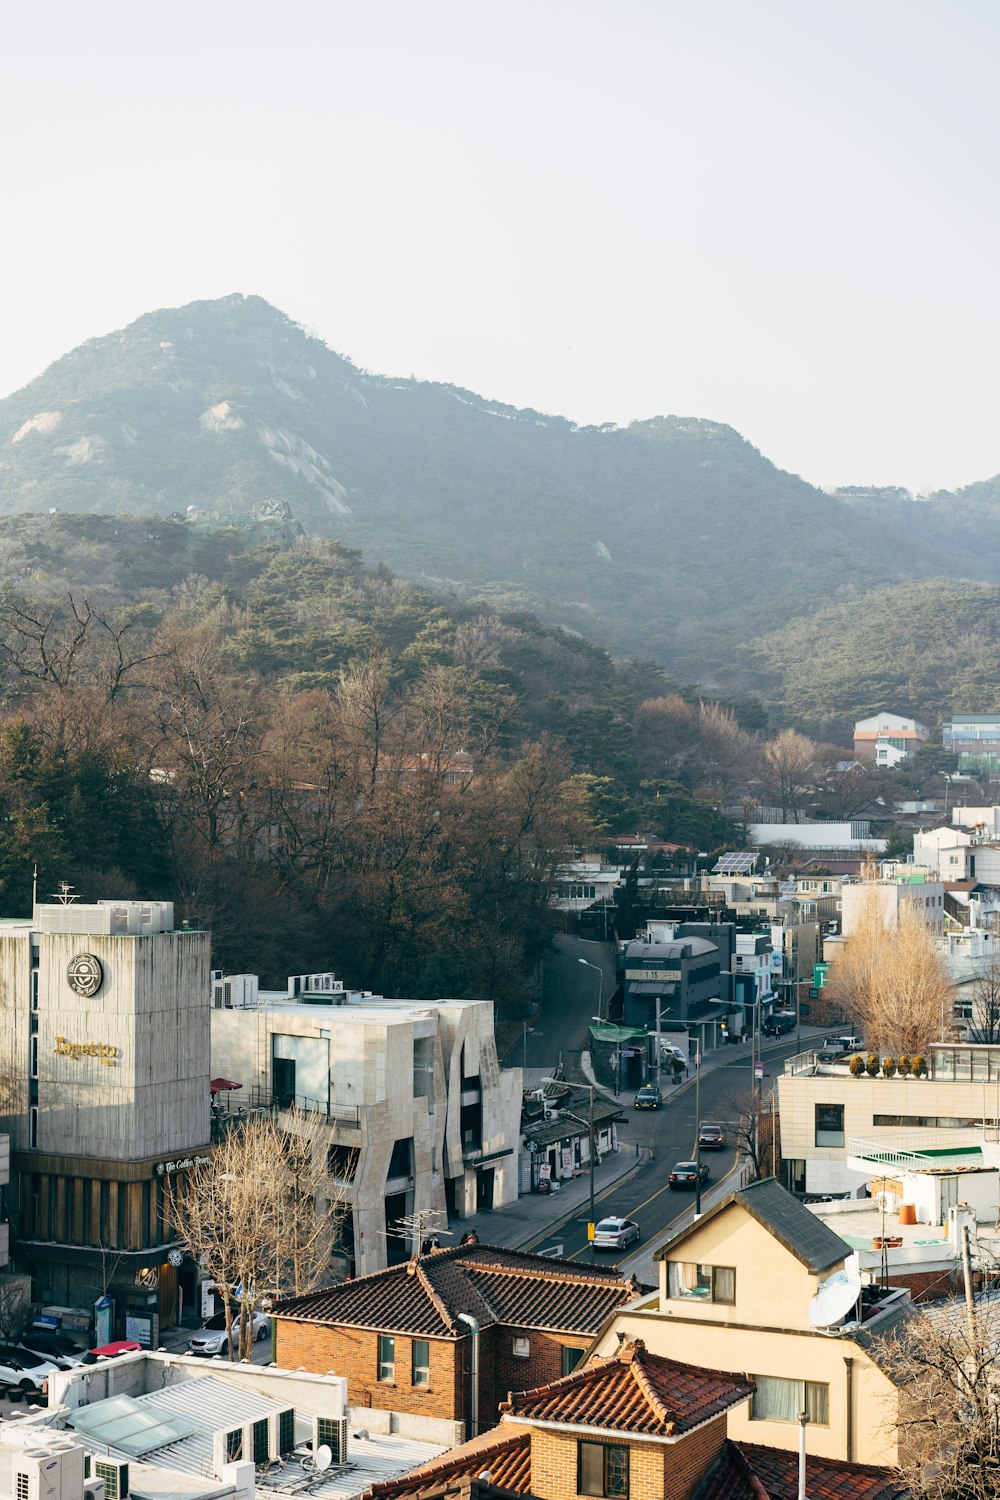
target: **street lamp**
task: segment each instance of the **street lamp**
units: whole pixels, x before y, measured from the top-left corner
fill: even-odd
[[[589,1093],[589,1111],[588,1122],[589,1144],[589,1227],[588,1235],[590,1246],[590,1259],[592,1266],[595,1262],[595,1255],[593,1234],[595,1226],[595,1163],[593,1111],[594,1107],[594,1085],[582,1083],[573,1086],[587,1089]],[[545,1084],[558,1084],[562,1087],[566,1087],[566,1081],[546,1077],[541,1080]],[[579,1121],[579,1117],[567,1111],[570,1117]]]
[[[587,960],[579,957],[578,962],[582,965],[586,966],[598,972],[600,985],[599,990],[599,1000],[598,1009],[600,1013],[603,1009],[603,969]]]

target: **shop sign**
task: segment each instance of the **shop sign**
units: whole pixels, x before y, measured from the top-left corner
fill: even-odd
[[[626,979],[630,981],[675,982],[681,980],[681,972],[679,968],[674,969],[650,968],[638,968],[634,969],[626,969]]]
[[[163,1176],[190,1169],[196,1166],[206,1165],[210,1164],[210,1157],[202,1155],[197,1155],[180,1159],[157,1163],[154,1170],[156,1176]]]
[[[84,1057],[95,1057],[103,1066],[113,1066],[117,1063],[120,1053],[118,1048],[112,1045],[93,1042],[84,1043],[72,1042],[62,1036],[55,1036],[54,1055],[73,1057],[74,1061]]]
[[[84,953],[75,955],[70,961],[67,971],[67,977],[70,988],[83,997],[89,998],[96,994],[101,987],[104,977],[102,964],[95,954]]]

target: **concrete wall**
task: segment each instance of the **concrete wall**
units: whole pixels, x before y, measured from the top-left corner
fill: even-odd
[[[138,1396],[192,1379],[220,1376],[270,1399],[294,1405],[297,1410],[318,1415],[340,1416],[346,1411],[347,1383],[341,1376],[303,1372],[249,1364],[208,1361],[201,1357],[141,1352],[122,1356],[96,1365],[53,1374],[49,1380],[49,1406],[74,1408],[118,1395]]]

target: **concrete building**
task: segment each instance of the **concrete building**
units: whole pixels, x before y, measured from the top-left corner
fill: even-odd
[[[941,1043],[929,1048],[927,1077],[852,1077],[846,1062],[823,1064],[812,1051],[788,1060],[777,1084],[786,1184],[792,1191],[814,1195],[857,1191],[863,1180],[849,1164],[852,1141],[885,1142],[897,1147],[901,1132],[911,1134],[913,1143],[931,1142],[933,1132],[959,1132],[952,1144],[967,1146],[971,1133],[977,1141],[1000,1125],[1000,1046],[971,1043]]]
[[[942,726],[942,742],[944,749],[958,756],[959,772],[968,772],[978,776],[985,774],[995,776],[1000,768],[1000,715],[953,715],[952,720]]]
[[[856,722],[854,728],[854,753],[861,759],[872,761],[880,768],[891,769],[906,761],[931,737],[929,729],[914,719],[887,712],[880,713]]]
[[[141,1319],[144,1336],[156,1343],[156,1321],[169,1326],[177,1317],[180,1255],[164,1215],[167,1181],[210,1148],[209,998],[210,949],[208,933],[174,929],[172,904],[163,901],[36,904],[32,917],[0,922],[0,1069],[10,1081],[12,1255],[17,1269],[30,1273],[37,1302],[89,1306],[106,1292],[113,1300],[119,1330],[128,1316]],[[194,1267],[184,1267],[193,1285]]]
[[[703,1051],[714,1049],[726,1035],[723,1026],[733,1013],[733,963],[737,933],[731,923],[650,923],[645,937],[626,944],[624,956],[624,1021],[627,1028],[645,1028],[654,1039],[658,1028],[662,1036],[695,1038]]]
[[[362,1275],[407,1257],[412,1245],[399,1228],[401,1220],[435,1210],[462,1219],[515,1200],[518,1194],[518,1148],[522,1089],[521,1069],[501,1069],[496,1055],[493,1003],[467,1000],[389,1000],[346,993],[330,975],[294,977],[286,993],[258,992],[252,975],[217,980],[211,1019],[213,1072],[241,1085],[227,1094],[228,1109],[296,1105],[323,1118],[329,1131],[328,1160],[351,1205],[345,1224],[343,1251],[350,1270]]]
[[[841,935],[847,939],[857,930],[869,902],[876,903],[883,924],[890,932],[897,929],[903,909],[915,916],[933,936],[940,936],[944,929],[944,885],[930,869],[903,864],[886,863],[880,867],[879,879],[871,880],[845,880],[841,888]]]
[[[759,848],[777,845],[827,854],[833,857],[851,853],[884,853],[887,840],[874,834],[872,821],[868,819],[857,819],[849,822],[811,822],[775,824],[767,823],[751,823],[748,828],[748,841]]]

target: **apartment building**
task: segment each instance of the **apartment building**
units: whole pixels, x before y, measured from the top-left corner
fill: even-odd
[[[843,937],[848,938],[856,931],[871,903],[875,904],[883,925],[893,931],[898,927],[901,913],[905,910],[914,916],[933,936],[940,936],[944,928],[944,885],[931,868],[887,862],[881,866],[878,879],[845,880],[841,887],[841,930]]]
[[[930,740],[930,729],[914,719],[888,712],[881,712],[854,723],[854,752],[859,758],[874,762],[878,768],[892,769],[906,761],[924,744]]]
[[[522,1087],[520,1069],[501,1069],[496,1055],[493,1003],[467,1000],[410,1001],[347,993],[331,974],[293,976],[286,992],[259,991],[254,976],[219,977],[215,982],[211,1023],[213,1072],[240,1086],[227,1093],[227,1109],[297,1105],[321,1118],[329,1132],[328,1160],[334,1177],[343,1185],[349,1204],[341,1247],[346,1269],[361,1276],[406,1258],[413,1247],[403,1222],[434,1211],[459,1220],[517,1199],[518,1149]]]

